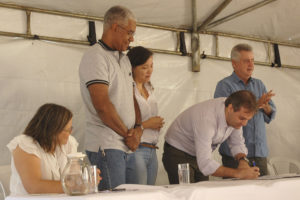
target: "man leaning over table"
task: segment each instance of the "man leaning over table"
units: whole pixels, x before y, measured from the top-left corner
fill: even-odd
[[[271,91],[267,92],[265,85],[261,80],[251,77],[254,69],[254,57],[252,47],[247,44],[238,44],[232,48],[231,55],[232,66],[234,70],[231,75],[218,82],[214,96],[215,98],[228,96],[232,93],[241,90],[249,90],[255,95],[258,100],[258,111],[243,129],[243,134],[248,152],[247,158],[249,159],[252,164],[253,160],[258,168],[259,167],[261,176],[268,174],[267,165],[268,145],[267,147],[266,130],[265,123],[270,123],[275,118],[276,110],[275,105],[271,99],[275,94]],[[236,168],[238,164],[232,155],[226,142],[226,141],[220,146],[219,151],[222,157],[222,164],[227,167]]]
[[[191,182],[195,182],[208,180],[208,175],[223,177],[231,177],[243,179],[256,179],[259,175],[259,169],[256,167],[250,167],[246,159],[247,151],[242,133],[242,126],[245,126],[255,113],[257,108],[257,104],[255,96],[249,91],[243,90],[232,94],[227,98],[220,98],[208,100],[197,104],[189,108],[180,114],[171,125],[168,130],[165,139],[163,158],[163,163],[168,175],[170,184],[178,184],[178,164],[183,163],[189,163],[190,167],[190,178]],[[238,168],[234,169],[222,166],[216,161],[212,159],[212,153],[226,138],[231,151],[235,158],[239,163]]]
[[[82,96],[86,109],[85,148],[91,164],[96,165],[101,170],[102,180],[98,188],[101,190],[112,189],[127,182],[128,170],[127,156],[130,150],[135,151],[139,144],[142,133],[141,127],[134,125],[140,121],[140,115],[137,103],[134,101],[132,72],[130,62],[127,56],[121,52],[128,50],[129,42],[133,42],[136,28],[136,20],[131,11],[124,7],[120,6],[114,6],[107,11],[104,17],[103,32],[101,40],[87,50],[83,57],[79,67],[80,87]]]

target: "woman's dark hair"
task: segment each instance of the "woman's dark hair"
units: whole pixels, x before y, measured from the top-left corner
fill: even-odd
[[[58,142],[57,137],[60,132],[64,129],[67,124],[72,118],[72,114],[70,110],[62,106],[55,104],[48,103],[41,106],[31,120],[25,129],[24,134],[29,136],[33,138],[46,152],[50,152],[56,148]]]
[[[145,63],[153,54],[151,51],[141,46],[131,48],[128,52],[127,55],[129,58],[131,64],[133,68],[134,68]]]
[[[255,112],[257,111],[257,103],[255,95],[251,92],[247,90],[241,90],[231,94],[225,101],[225,105],[226,107],[230,104],[232,104],[234,111],[235,112],[239,111],[242,106],[250,111]]]

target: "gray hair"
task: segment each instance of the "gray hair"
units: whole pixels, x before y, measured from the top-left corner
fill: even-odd
[[[113,6],[106,12],[104,18],[104,22],[103,27],[104,31],[108,29],[115,23],[127,25],[129,19],[136,21],[136,19],[132,12],[128,9],[126,7],[120,6]]]
[[[246,51],[250,52],[248,51],[252,52],[253,51],[251,46],[247,44],[238,44],[232,48],[231,53],[231,60],[238,61],[239,61],[240,57],[240,52],[242,51]]]

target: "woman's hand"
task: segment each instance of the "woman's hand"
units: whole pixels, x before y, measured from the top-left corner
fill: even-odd
[[[149,128],[150,129],[154,129],[159,131],[163,126],[164,124],[165,123],[163,118],[159,116],[154,116],[156,117],[152,117],[147,120],[143,122],[142,123],[142,124],[144,128],[145,129]]]

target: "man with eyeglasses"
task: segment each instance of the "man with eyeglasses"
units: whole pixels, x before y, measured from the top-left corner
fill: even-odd
[[[83,57],[79,68],[80,86],[82,96],[86,109],[85,149],[91,164],[96,165],[101,171],[102,180],[98,186],[99,190],[113,189],[119,185],[125,184],[129,169],[127,161],[127,155],[130,151],[135,151],[139,144],[142,131],[140,125],[140,112],[133,95],[133,81],[130,61],[126,55],[121,52],[128,50],[130,42],[134,41],[133,37],[136,29],[136,20],[132,12],[126,8],[121,6],[114,6],[107,11],[104,17],[103,32],[101,40],[96,44],[89,48]]]

